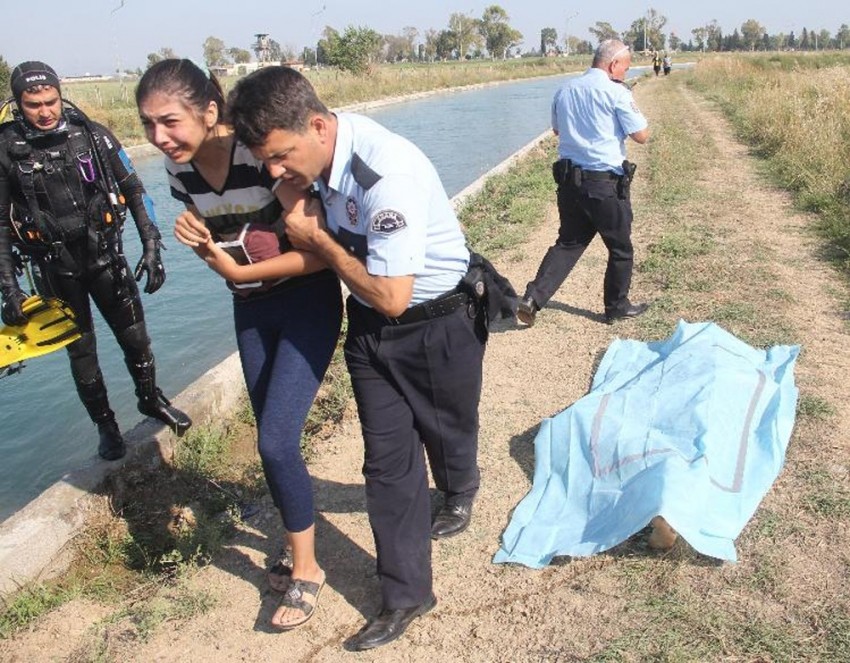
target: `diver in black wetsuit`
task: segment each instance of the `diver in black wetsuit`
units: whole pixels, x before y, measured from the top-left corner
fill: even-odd
[[[61,98],[59,80],[53,69],[44,63],[29,61],[14,67],[10,81],[17,108],[13,121],[0,125],[0,285],[2,322],[13,326],[27,323],[21,305],[27,297],[17,282],[21,256],[34,264],[36,287],[40,294],[59,298],[72,307],[83,337],[67,346],[73,378],[80,398],[99,432],[99,456],[110,461],[123,457],[127,450],[109,403],[96,352],[90,296],[109,325],[124,354],[126,364],[135,384],[139,412],[164,422],[180,436],[192,425],[188,415],[172,406],[156,385],[155,367],[137,283],[146,274],[145,293],[158,291],[166,277],[160,254],[161,235],[154,221],[153,206],[121,145],[105,127],[89,120],[81,111]],[[123,219],[128,208],[133,216],[145,250],[133,273],[124,257],[121,238]],[[13,244],[21,255],[11,252]]]

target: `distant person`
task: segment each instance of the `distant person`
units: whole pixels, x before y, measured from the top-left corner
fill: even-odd
[[[359,651],[379,647],[401,636],[411,622],[436,606],[432,580],[431,539],[456,535],[468,527],[480,477],[477,461],[478,413],[486,332],[478,302],[462,284],[471,259],[459,223],[433,165],[416,146],[365,117],[347,113],[331,114],[302,74],[284,67],[265,67],[238,81],[229,99],[229,112],[237,135],[267,166],[273,175],[304,189],[315,184],[324,206],[326,222],[319,206],[286,215],[287,234],[294,245],[319,254],[340,276],[352,292],[347,301],[348,327],[345,350],[365,443],[364,472],[368,513],[375,541],[383,609],[347,642],[348,648]],[[432,522],[425,453],[438,489],[444,494],[444,504]]]
[[[663,72],[665,76],[669,75],[672,67],[672,59],[669,54],[665,54],[662,62],[663,68]]]
[[[654,51],[652,57],[652,64],[654,73],[656,77],[659,76],[662,64],[662,60],[661,56],[658,51]]]
[[[234,135],[233,128],[224,121],[225,106],[220,83],[187,59],[166,59],[151,66],[140,79],[135,96],[147,139],[166,155],[165,165],[173,196],[185,204],[186,210],[177,218],[173,234],[226,280],[233,294],[233,311],[238,350],[258,432],[258,447],[266,480],[288,536],[283,546],[291,548],[291,564],[272,566],[268,582],[284,594],[271,622],[274,627],[285,631],[303,625],[314,615],[326,574],[317,562],[315,547],[315,519],[312,484],[301,450],[301,437],[307,416],[333,355],[341,328],[342,303],[339,279],[316,255],[292,250],[274,230],[284,209],[271,190],[276,181],[265,166]],[[215,242],[228,242],[256,262],[240,265]],[[276,190],[291,192],[287,205],[304,205],[304,196],[283,182]]]
[[[559,159],[553,166],[560,222],[558,240],[546,253],[534,279],[528,284],[516,316],[523,324],[532,325],[539,310],[545,306],[564,281],[596,234],[601,236],[609,254],[603,289],[605,320],[609,324],[618,319],[638,316],[648,308],[648,304],[632,304],[628,298],[634,259],[631,237],[632,213],[629,188],[634,167],[626,161],[625,138],[644,144],[649,136],[647,122],[635,103],[630,90],[621,84],[631,64],[630,49],[618,40],[605,40],[597,47],[591,68],[581,76],[569,79],[555,94],[551,114],[553,131],[559,138]]]
[[[82,337],[66,347],[78,395],[99,432],[98,454],[105,460],[117,460],[125,455],[126,447],[110,405],[97,356],[91,301],[97,306],[117,340],[136,388],[139,411],[168,425],[180,436],[192,425],[188,416],[170,404],[156,384],[155,364],[136,282],[146,275],[145,293],[155,293],[166,280],[160,253],[160,232],[155,224],[152,204],[120,143],[105,127],[88,119],[78,108],[62,103],[59,78],[53,69],[41,61],[19,63],[11,72],[10,84],[17,107],[13,120],[0,126],[0,290],[2,294],[2,321],[9,325],[24,325],[27,319],[21,307],[27,296],[17,284],[12,244],[34,264],[37,291],[43,295],[63,299],[74,312]],[[124,255],[121,236],[127,208],[131,212],[144,248],[135,271],[131,271]]]

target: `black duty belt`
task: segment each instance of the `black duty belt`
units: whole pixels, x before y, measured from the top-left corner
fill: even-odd
[[[599,181],[618,180],[621,176],[609,171],[591,171],[582,169],[582,180]]]
[[[352,297],[349,299],[377,319],[384,325],[405,325],[443,317],[450,314],[469,303],[470,299],[468,294],[456,288],[433,299],[415,305],[407,309],[404,313],[397,317],[386,316],[379,313],[372,308],[362,304]]]

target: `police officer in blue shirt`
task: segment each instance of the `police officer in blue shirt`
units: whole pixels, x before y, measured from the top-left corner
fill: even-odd
[[[431,539],[457,534],[467,528],[480,477],[477,462],[478,409],[486,333],[476,301],[461,285],[471,259],[459,223],[433,165],[416,146],[365,117],[346,113],[331,114],[301,73],[282,67],[267,67],[239,81],[227,103],[237,138],[251,148],[273,175],[303,190],[315,184],[324,207],[325,222],[317,201],[308,212],[290,212],[286,217],[287,233],[294,246],[315,252],[337,272],[350,289],[345,357],[350,372],[365,444],[364,471],[368,512],[374,536],[383,603],[382,611],[346,643],[350,650],[367,650],[399,638],[411,622],[436,604],[432,586]],[[425,453],[437,486],[445,495],[445,503],[432,523]]]
[[[645,143],[649,136],[646,120],[634,102],[631,92],[622,82],[631,62],[630,49],[620,41],[611,39],[601,42],[595,53],[592,67],[581,76],[569,79],[556,93],[552,105],[552,127],[559,140],[559,161],[553,164],[560,221],[558,240],[545,255],[534,280],[529,283],[517,310],[517,318],[529,326],[533,324],[537,313],[556,292],[597,233],[601,236],[609,255],[604,281],[605,321],[610,324],[618,319],[638,316],[647,309],[648,304],[632,304],[628,298],[633,266],[633,248],[631,239],[632,210],[628,191],[635,166],[626,161],[625,138],[630,138],[639,143]]]

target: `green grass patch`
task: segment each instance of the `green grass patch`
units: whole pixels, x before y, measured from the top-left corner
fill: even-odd
[[[43,615],[70,600],[79,594],[78,591],[53,585],[41,583],[36,583],[27,586],[17,593],[13,597],[7,604],[3,606],[3,611],[0,615],[0,638],[7,638],[19,629],[25,627]]]
[[[800,472],[800,477],[803,483],[804,491],[801,497],[802,506],[808,511],[818,516],[834,521],[840,521],[850,518],[850,489],[846,484],[846,479],[843,480],[824,469],[805,469]]]
[[[551,165],[557,158],[557,142],[553,137],[544,141],[507,173],[494,176],[487,180],[483,190],[464,203],[459,215],[468,242],[474,249],[489,258],[510,250],[522,243],[532,229],[544,221],[555,199],[555,187],[551,172]]]
[[[798,400],[797,409],[797,416],[801,417],[805,417],[815,421],[824,421],[829,419],[835,415],[836,411],[835,407],[825,399],[819,396],[808,394],[802,394]]]
[[[821,661],[850,661],[850,606],[846,602],[842,605],[829,606],[819,618],[820,625],[826,632],[826,641],[821,657]]]
[[[810,645],[801,645],[798,630],[793,624],[763,620],[741,608],[737,609],[717,596],[692,593],[685,585],[667,591],[659,592],[646,591],[642,596],[633,596],[629,629],[587,660],[597,663],[651,661],[682,662],[731,660],[768,661],[788,661],[811,660],[805,658],[806,652],[813,653]]]

